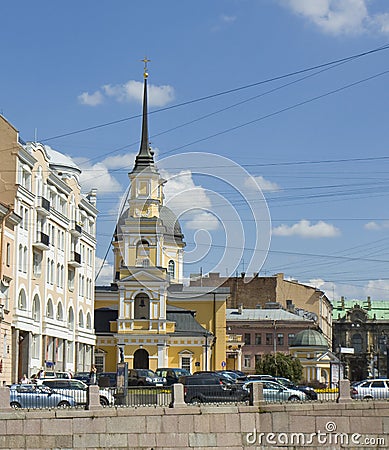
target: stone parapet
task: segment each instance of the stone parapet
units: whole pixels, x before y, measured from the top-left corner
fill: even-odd
[[[218,406],[202,405],[193,406],[185,405],[178,408],[152,407],[127,408],[123,407],[100,408],[92,410],[63,409],[59,410],[32,411],[22,410],[0,411],[0,449],[64,448],[81,449],[102,449],[106,448],[125,449],[139,449],[152,448],[156,450],[192,448],[233,450],[255,448],[293,447],[285,444],[294,441],[294,448],[302,448],[302,440],[312,436],[313,442],[308,448],[339,448],[335,445],[335,439],[347,439],[350,445],[352,439],[358,439],[358,444],[348,446],[364,448],[361,440],[369,438],[376,448],[389,448],[389,402],[360,402],[354,401],[349,403],[308,403],[256,406],[228,405]]]

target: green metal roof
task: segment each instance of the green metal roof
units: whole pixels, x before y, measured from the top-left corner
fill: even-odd
[[[344,318],[348,312],[356,306],[358,306],[362,309],[367,313],[369,319],[376,320],[389,320],[389,301],[373,300],[344,299],[344,301],[340,300],[333,303],[333,319],[336,320],[340,318]],[[343,302],[344,308],[342,305]]]

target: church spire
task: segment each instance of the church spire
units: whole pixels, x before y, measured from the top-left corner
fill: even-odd
[[[147,64],[150,60],[145,57],[142,61],[144,62],[144,83],[143,106],[142,127],[141,142],[140,149],[135,161],[133,172],[139,172],[147,168],[151,169],[155,171],[153,155],[154,153],[150,147],[148,132],[148,115],[147,86],[147,81],[148,75],[147,68]]]

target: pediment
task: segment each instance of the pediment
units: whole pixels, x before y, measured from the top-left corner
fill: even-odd
[[[138,282],[147,283],[157,283],[161,284],[164,283],[168,284],[166,273],[156,268],[152,269],[147,269],[139,268],[139,270],[134,271],[131,274],[117,282],[118,286],[128,283],[140,283]]]

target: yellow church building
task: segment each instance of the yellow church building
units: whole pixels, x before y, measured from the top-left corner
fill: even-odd
[[[113,241],[114,263],[114,277],[110,286],[95,286],[95,328],[97,339],[95,354],[96,367],[101,371],[116,371],[117,363],[126,362],[129,368],[181,367],[193,372],[197,370],[216,370],[225,366],[226,331],[226,299],[229,293],[229,288],[196,288],[183,286],[183,259],[185,243],[181,227],[174,213],[163,204],[164,198],[163,189],[166,182],[161,176],[155,164],[153,152],[150,147],[148,133],[147,70],[145,66],[141,144],[133,169],[129,174],[130,186],[128,197],[119,217]]]

